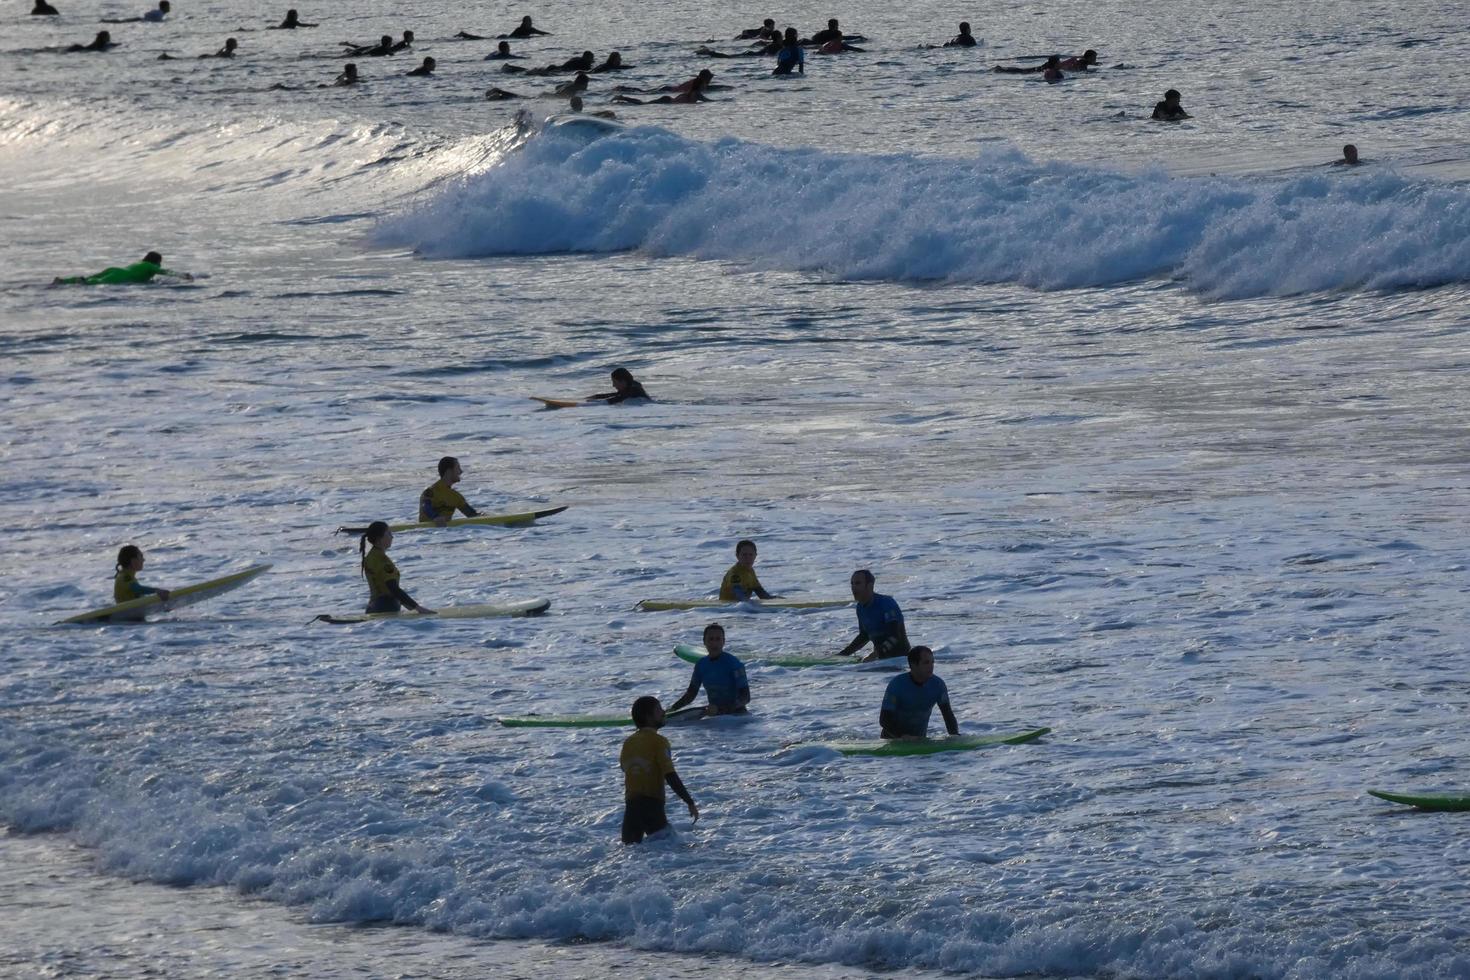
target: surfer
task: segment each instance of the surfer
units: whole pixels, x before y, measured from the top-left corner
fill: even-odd
[[[31,12],[31,16],[59,16],[59,10],[45,1],[47,0],[35,0],[34,6]]]
[[[476,517],[479,513],[467,503],[462,495],[453,489],[453,485],[461,481],[463,473],[459,461],[455,457],[445,456],[438,463],[439,479],[421,494],[419,505],[419,521],[431,521],[442,528],[459,511],[469,517]]]
[[[1183,108],[1181,104],[1181,95],[1177,90],[1171,89],[1165,92],[1164,100],[1156,103],[1152,113],[1152,119],[1162,121],[1179,121],[1192,118]]]
[[[523,98],[519,94],[495,87],[486,90],[485,99],[492,101],[499,101]]]
[[[365,56],[371,56],[376,57],[389,55],[393,54],[394,42],[391,35],[382,35],[378,43],[374,45],[359,45],[352,42],[340,42],[342,46],[348,49],[343,55],[344,57]]]
[[[584,103],[582,98],[578,95],[573,95],[569,100],[569,112],[576,114],[584,113]],[[608,110],[596,110],[585,114],[587,115],[600,118],[613,120],[617,118],[615,112]]]
[[[838,656],[850,656],[871,641],[874,648],[872,653],[863,660],[869,661],[905,655],[910,648],[902,612],[893,597],[876,593],[874,589],[875,578],[869,569],[860,569],[853,573],[850,583],[852,594],[857,604],[855,608],[860,630],[855,639],[839,652]]]
[[[414,32],[410,30],[405,30],[402,35],[402,39],[392,45],[390,53],[396,53],[411,47],[414,39]]]
[[[299,19],[298,11],[293,8],[286,12],[285,18],[281,24],[272,26],[266,29],[283,29],[288,30],[300,28],[313,28],[319,26],[318,24],[302,22]]]
[[[760,39],[767,40],[779,36],[774,20],[770,18],[765,18],[761,27],[744,30],[733,39],[738,40]]]
[[[103,51],[107,51],[114,47],[118,46],[118,42],[113,42],[108,31],[104,30],[98,32],[93,41],[86,45],[74,44],[64,50],[68,53]]]
[[[436,66],[436,60],[432,57],[425,57],[422,64],[417,68],[406,73],[406,77],[425,77],[432,76]]]
[[[956,36],[945,43],[942,47],[974,47],[978,44],[971,32],[971,26],[969,22],[960,22],[958,26],[959,32]]]
[[[1041,73],[1051,81],[1050,73],[1054,72],[1060,75],[1061,59],[1059,55],[1050,55],[1042,64],[1028,67],[1008,66],[997,65],[992,68],[992,72],[999,73],[1018,74]]]
[[[197,56],[202,59],[209,58],[235,58],[238,45],[236,38],[227,38],[222,48],[213,54],[205,54]]]
[[[652,91],[676,93],[649,100],[642,100],[619,94],[614,97],[613,101],[631,104],[688,104],[710,101],[704,92],[711,87],[713,73],[705,68],[694,78],[686,82],[663,87]]]
[[[138,546],[132,544],[121,547],[117,557],[114,584],[114,603],[121,603],[152,594],[158,595],[161,601],[166,602],[170,596],[169,590],[147,586],[136,581],[136,576],[144,567],[144,554]]]
[[[127,18],[104,18],[99,22],[112,24],[123,23],[149,22],[154,23],[162,22],[171,10],[170,0],[159,0],[158,7],[145,13],[139,17]]]
[[[619,764],[625,776],[625,809],[621,830],[621,841],[626,844],[641,843],[646,835],[659,832],[668,826],[665,804],[665,783],[685,802],[694,821],[698,821],[699,809],[674,768],[669,741],[657,731],[664,723],[666,714],[656,696],[642,696],[634,701],[631,712],[632,720],[638,730],[626,739],[621,749]]]
[[[1360,160],[1357,148],[1354,144],[1348,144],[1343,146],[1341,159],[1334,161],[1334,165],[1352,166],[1356,166],[1360,164]]]
[[[484,60],[497,60],[520,59],[525,56],[513,54],[508,41],[500,41],[497,46],[497,50],[486,56]]]
[[[535,36],[549,36],[551,32],[542,31],[533,26],[531,17],[528,15],[523,17],[518,27],[509,33],[497,36],[501,39],[526,39]]]
[[[506,73],[522,73],[530,75],[543,75],[590,71],[596,63],[595,55],[590,51],[584,51],[581,55],[570,58],[560,64],[552,64],[536,68],[529,69],[509,64],[502,66],[502,71]]]
[[[693,701],[702,685],[709,700],[703,715],[744,714],[750,701],[749,683],[742,663],[732,655],[724,652],[725,631],[719,623],[711,623],[703,630],[703,643],[708,654],[695,663],[689,686],[686,691],[668,710],[676,712]]]
[[[162,255],[154,251],[149,251],[141,261],[124,267],[110,267],[98,273],[87,276],[79,276],[54,279],[52,285],[140,284],[148,282],[154,277],[160,275],[192,281],[193,275],[169,270],[162,267]]]
[[[848,40],[840,28],[838,19],[834,18],[828,20],[826,29],[815,33],[808,39],[802,42],[807,45],[819,47],[833,40],[840,41]],[[865,38],[855,36],[849,40],[865,40]]]
[[[728,569],[723,578],[719,592],[719,599],[726,601],[745,601],[753,596],[763,599],[770,599],[775,597],[763,588],[756,575],[753,567],[756,560],[757,550],[755,543],[748,539],[738,541],[735,551],[737,562]]]
[[[605,401],[609,404],[614,404],[633,399],[652,400],[641,383],[634,379],[630,371],[624,367],[618,367],[611,372],[611,379],[615,390],[610,393],[606,393],[589,396],[586,400],[590,401],[597,400]]]
[[[370,587],[370,599],[365,609],[365,613],[398,613],[405,607],[423,614],[431,614],[435,611],[414,601],[400,586],[400,573],[386,553],[393,543],[393,533],[384,521],[374,521],[360,538],[361,570]]]
[[[781,49],[777,54],[777,61],[772,75],[790,75],[793,71],[804,76],[804,50],[797,39],[793,29],[783,41]]]
[[[885,692],[880,712],[881,737],[885,739],[926,738],[932,709],[938,705],[950,736],[959,735],[958,723],[951,707],[946,685],[934,672],[934,658],[932,650],[926,646],[915,646],[908,651],[909,671],[890,681]]]
[[[570,97],[586,90],[590,82],[590,76],[585,72],[578,72],[574,79],[557,86],[553,93],[557,97]]]
[[[357,67],[354,63],[346,63],[343,72],[337,76],[331,86],[322,85],[318,87],[347,86],[352,86],[358,84],[360,80]]]
[[[602,64],[596,66],[589,70],[593,73],[602,73],[613,71],[625,70],[634,67],[623,63],[620,52],[612,51],[607,57]]]
[[[1093,49],[1087,49],[1082,55],[1069,57],[1060,61],[1059,67],[1065,71],[1086,72],[1098,63],[1098,53]]]

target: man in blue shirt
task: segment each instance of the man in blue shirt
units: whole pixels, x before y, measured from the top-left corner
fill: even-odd
[[[853,573],[850,583],[859,626],[858,636],[840,652],[839,656],[851,655],[871,641],[875,649],[863,660],[868,661],[900,656],[907,653],[910,646],[901,610],[893,597],[874,593],[874,575],[868,569],[861,569]]]
[[[682,697],[669,708],[671,714],[692,702],[703,685],[709,702],[705,710],[705,716],[744,713],[750,700],[749,684],[743,664],[734,656],[724,652],[725,632],[721,625],[713,623],[704,628],[703,641],[708,655],[695,663],[689,687]]]
[[[934,659],[932,650],[925,646],[915,646],[908,653],[909,672],[893,679],[887,687],[880,712],[881,735],[884,739],[905,738],[926,738],[932,710],[936,705],[940,708],[948,733],[953,736],[959,734],[958,723],[951,707],[945,683],[934,674]]]

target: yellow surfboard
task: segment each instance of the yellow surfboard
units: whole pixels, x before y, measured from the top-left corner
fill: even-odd
[[[244,585],[271,568],[271,564],[262,564],[216,579],[170,590],[170,596],[165,604],[157,595],[147,595],[122,603],[98,609],[59,621],[56,625],[84,623],[139,622],[156,609],[169,610],[194,604],[230,591]]]

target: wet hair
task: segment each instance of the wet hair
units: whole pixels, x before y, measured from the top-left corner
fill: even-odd
[[[631,718],[636,727],[643,728],[651,719],[652,713],[660,706],[657,697],[645,695],[635,699],[631,709]]]
[[[458,461],[456,457],[450,456],[444,456],[438,463],[438,474],[442,477],[451,469],[458,465]]]
[[[142,551],[138,546],[130,544],[121,547],[117,555],[116,568],[120,571],[130,566],[134,561],[142,556]]]
[[[1172,99],[1177,99],[1181,98],[1181,94],[1176,89],[1170,89],[1165,92],[1164,97],[1166,101]]]
[[[160,0],[158,9],[162,10],[166,12],[170,10],[170,4],[169,0]]]
[[[742,539],[736,545],[735,550],[737,557],[741,549],[748,545],[753,549],[756,549],[756,545],[754,541],[749,539]]]
[[[770,18],[763,19],[763,26],[770,28],[774,27],[775,23],[774,19]]]
[[[962,35],[969,32],[971,28],[970,22],[959,22],[959,30]]]
[[[837,18],[831,18],[827,23],[828,29],[835,29],[839,27],[839,22]]]
[[[144,257],[143,261],[159,265],[161,265],[163,261],[161,254],[155,251],[149,251]]]
[[[617,367],[611,373],[612,380],[619,380],[630,383],[634,380],[631,372],[626,367]]]
[[[403,39],[411,42],[414,38],[414,32],[411,30],[403,30]]]
[[[711,623],[704,627],[702,636],[706,637],[713,631],[717,631],[723,636],[725,632],[724,627],[718,623]]]
[[[933,654],[932,649],[926,646],[921,645],[911,647],[908,652],[907,657],[908,663],[912,666],[916,666],[923,654],[929,654],[932,658]]]
[[[508,41],[500,41],[497,46],[497,51],[506,52],[510,52],[510,45]]]
[[[431,57],[425,57],[422,67],[432,69],[436,66],[436,62],[434,58],[430,56]]]
[[[365,560],[367,549],[370,544],[374,546],[388,533],[389,527],[385,521],[374,521],[366,529],[360,539],[359,550],[363,562],[362,573],[366,578]]]
[[[859,569],[852,574],[855,576],[860,575],[864,577],[867,583],[871,584],[875,582],[875,577],[871,571],[867,569]]]
[[[1096,50],[1092,49],[1086,49],[1083,54],[1083,60],[1096,62],[1098,55]]]

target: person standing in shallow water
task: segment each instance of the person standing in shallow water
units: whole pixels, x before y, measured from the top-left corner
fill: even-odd
[[[906,655],[910,646],[902,613],[896,601],[890,596],[878,594],[874,591],[875,578],[869,569],[859,569],[851,575],[850,586],[855,601],[859,630],[858,635],[837,655],[849,657],[871,641],[874,649],[864,660],[869,661]]]
[[[157,594],[160,600],[166,602],[171,594],[169,590],[147,586],[138,582],[136,576],[144,567],[145,560],[142,550],[135,545],[122,546],[117,556],[113,595],[115,603],[123,603],[148,595]]]
[[[405,607],[423,614],[431,614],[435,611],[416,602],[401,588],[399,571],[386,553],[393,543],[393,535],[385,521],[374,521],[360,538],[361,571],[369,586],[370,599],[365,609],[365,613],[398,613]]]
[[[665,804],[665,785],[672,789],[686,804],[693,820],[697,822],[701,812],[674,768],[669,741],[657,731],[665,723],[665,712],[657,697],[643,696],[634,701],[630,715],[638,731],[626,739],[621,749],[619,764],[625,778],[625,810],[620,831],[623,844],[641,843],[647,835],[660,832],[668,826]]]
[[[893,679],[887,686],[880,711],[881,737],[885,739],[908,738],[926,738],[932,709],[939,706],[949,736],[959,735],[958,723],[951,707],[946,685],[934,672],[934,658],[932,650],[925,646],[915,646],[907,653],[909,671]]]

